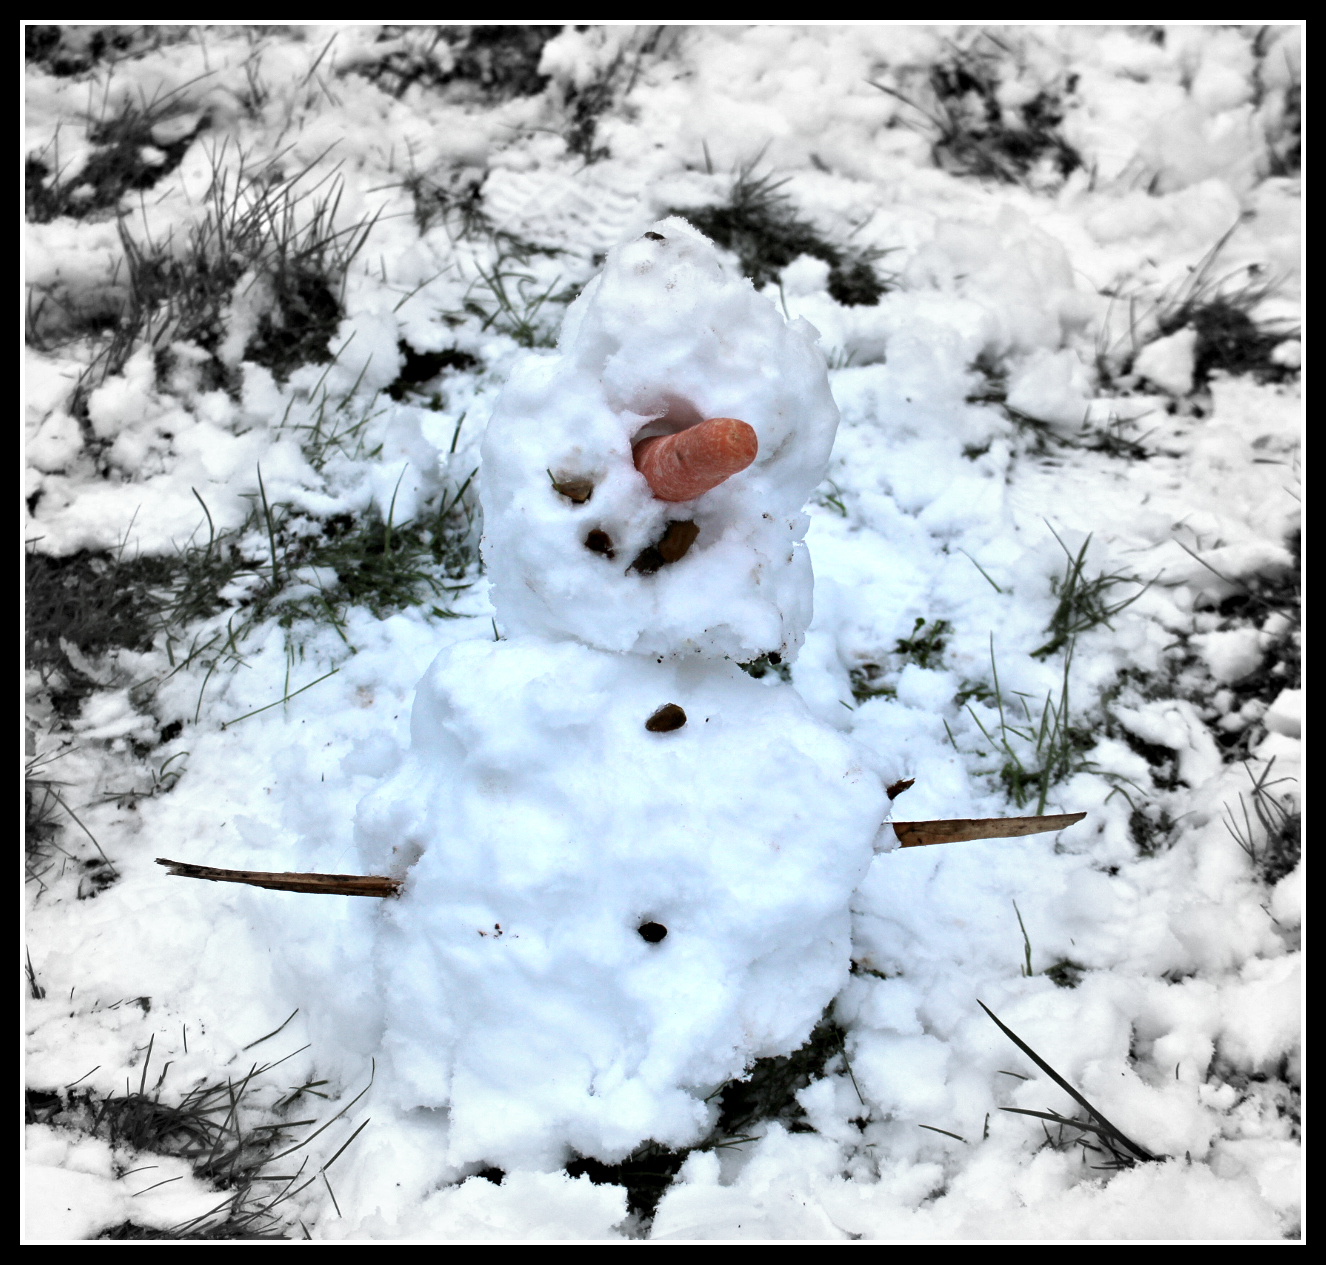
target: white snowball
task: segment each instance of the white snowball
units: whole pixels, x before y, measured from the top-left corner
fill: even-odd
[[[1264,652],[1263,635],[1255,628],[1243,627],[1193,635],[1191,639],[1205,659],[1213,677],[1222,684],[1230,684],[1245,678],[1260,666]]]
[[[743,278],[726,268],[712,244],[682,219],[655,223],[651,233],[610,251],[604,270],[569,309],[557,355],[531,355],[511,374],[483,440],[485,552],[499,624],[509,633],[573,638],[602,649],[666,656],[692,654],[748,661],[770,651],[789,657],[798,649],[811,615],[812,572],[803,541],[808,522],[800,509],[824,475],[838,420],[815,330],[803,320],[789,322]],[[642,433],[671,433],[711,417],[735,417],[753,426],[760,452],[752,466],[692,502],[671,505],[656,499],[632,462],[631,441]],[[699,535],[686,557],[649,575],[632,568],[638,554],[661,539],[670,521],[698,523]],[[553,481],[591,480],[593,495],[580,505],[554,490]],[[612,555],[585,546],[590,532],[604,533]]]
[[[769,676],[758,682],[730,663],[695,658],[663,662],[529,637],[508,642],[462,642],[440,655],[420,686],[412,717],[413,746],[401,769],[359,807],[358,834],[365,871],[412,872],[403,897],[386,905],[376,957],[393,1081],[404,1107],[450,1107],[452,1161],[555,1168],[569,1148],[607,1160],[619,1159],[648,1137],[675,1146],[693,1142],[709,1127],[714,1109],[703,1098],[756,1059],[795,1050],[849,976],[851,895],[871,861],[871,840],[889,808],[878,780],[861,766],[852,741],[814,720],[794,690]],[[687,723],[671,732],[649,732],[644,721],[668,702],[684,708]],[[667,928],[666,938],[649,944],[637,929],[649,921]]]
[[[44,420],[36,434],[27,446],[27,456],[32,465],[43,472],[52,473],[66,469],[80,453],[83,441],[81,430],[76,420],[62,410],[55,410]]]
[[[1192,392],[1194,383],[1196,331],[1189,326],[1167,337],[1156,340],[1144,347],[1134,360],[1133,370],[1173,396],[1182,396]]]
[[[817,294],[827,291],[831,267],[826,261],[816,257],[803,254],[783,269],[780,275],[784,295],[790,297],[800,297]]]
[[[1075,429],[1082,427],[1087,415],[1091,387],[1086,369],[1072,350],[1064,349],[1056,352],[1042,350],[1035,353],[1017,370],[1010,375],[1007,396],[1008,407],[1027,416],[1064,428]]]
[[[1295,739],[1301,738],[1302,729],[1303,693],[1301,689],[1285,689],[1279,694],[1265,714],[1264,721],[1267,727],[1274,732]]]
[[[1271,907],[1272,916],[1283,926],[1291,929],[1301,925],[1305,891],[1305,878],[1303,868],[1301,864],[1278,882],[1272,892]]]
[[[1297,339],[1289,339],[1278,344],[1273,350],[1270,358],[1273,363],[1293,369],[1301,368],[1302,358],[1302,342]]]

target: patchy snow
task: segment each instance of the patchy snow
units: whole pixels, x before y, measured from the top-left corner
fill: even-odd
[[[1273,1240],[1298,1235],[1302,863],[1276,839],[1301,807],[1302,708],[1294,582],[1300,510],[1298,28],[880,25],[536,28],[214,27],[28,27],[29,294],[24,423],[32,620],[50,621],[28,684],[30,854],[26,1240],[86,1240],[122,1224],[176,1227],[225,1199],[166,1143],[138,1153],[89,1126],[85,1108],[140,1085],[174,1105],[193,1087],[248,1075],[244,1128],[317,1118],[300,1187],[277,1211],[288,1233],[329,1241]],[[684,508],[652,500],[629,455],[639,430],[727,414],[757,428],[757,464]],[[826,1005],[842,1041],[779,1117],[715,1136],[723,1082],[807,1039]],[[159,856],[236,869],[411,874],[403,898],[386,902],[175,880]],[[1086,811],[1061,834],[870,853],[874,824],[897,821]],[[991,1023],[981,1002],[1157,1162],[1117,1170],[1015,1109],[1075,1114],[1079,1106]],[[704,1138],[648,1215],[581,1156],[612,1164],[644,1138],[681,1149]],[[734,184],[787,233],[754,288],[742,279],[753,220],[711,249],[694,224],[734,204]],[[648,575],[627,568],[674,517],[701,527],[687,556]],[[686,709],[684,728],[648,733],[642,721],[668,701]],[[858,266],[884,287],[873,303],[843,288]],[[310,247],[282,257],[251,222]],[[580,478],[595,484],[584,502],[553,487]],[[1252,360],[1210,360],[1217,336]]]

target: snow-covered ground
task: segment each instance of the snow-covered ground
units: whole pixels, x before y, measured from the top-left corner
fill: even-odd
[[[253,1228],[322,1240],[1272,1240],[1300,1235],[1300,813],[1298,28],[950,27],[849,26],[499,28],[29,27],[25,538],[28,543],[27,1240]],[[355,810],[402,766],[415,687],[441,649],[502,634],[478,556],[483,431],[504,383],[525,357],[551,357],[563,314],[612,248],[676,212],[715,238],[777,313],[817,328],[841,418],[827,476],[808,505],[815,617],[795,662],[754,666],[774,692],[789,682],[822,725],[853,739],[882,782],[916,779],[892,806],[898,821],[1086,811],[1066,832],[877,854],[852,901],[851,969],[778,1111],[741,1119],[720,1085],[694,1149],[661,1156],[545,1150],[499,1170],[456,1149],[445,1105],[411,1106],[388,1083],[403,1041],[426,1061],[430,1024],[383,1004],[383,901],[178,881],[155,858],[258,870],[364,872]],[[1152,1161],[1010,1108],[1089,1118],[1057,1082],[989,1020],[982,1003]],[[489,680],[499,659],[471,647],[475,682],[519,727],[529,684]],[[535,560],[554,553],[505,524],[489,536]],[[506,758],[555,766],[574,752],[526,752],[513,737]],[[650,1163],[672,1181],[642,1198]]]

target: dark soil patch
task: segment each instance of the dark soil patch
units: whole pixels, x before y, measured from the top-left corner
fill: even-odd
[[[1199,388],[1207,386],[1214,372],[1223,372],[1233,376],[1250,375],[1263,384],[1290,381],[1298,375],[1299,369],[1275,363],[1271,357],[1274,350],[1288,336],[1283,330],[1275,331],[1254,322],[1244,304],[1229,298],[1218,298],[1208,301],[1186,303],[1160,321],[1161,336],[1167,336],[1190,326],[1197,334],[1194,352],[1194,385]]]
[[[889,287],[872,266],[880,252],[855,252],[828,242],[814,225],[799,217],[790,198],[779,191],[783,182],[766,177],[755,179],[749,169],[739,174],[727,203],[705,207],[671,208],[666,214],[682,216],[721,247],[738,255],[743,271],[758,289],[778,282],[780,271],[804,254],[829,264],[828,291],[837,302],[849,306],[875,305]]]
[[[446,349],[436,352],[419,352],[402,340],[397,346],[404,357],[404,363],[396,379],[387,389],[387,394],[393,399],[399,401],[409,393],[420,388],[447,371],[465,372],[476,368],[480,362],[474,355],[455,348]]]
[[[358,72],[398,98],[414,85],[433,90],[455,85],[469,88],[475,96],[491,102],[542,93],[549,80],[537,71],[544,45],[563,29],[556,25],[456,25],[423,32],[419,28],[388,26],[380,33],[379,42],[404,41],[404,47],[393,50],[378,61],[358,67]]]
[[[744,1079],[731,1081],[717,1094],[721,1114],[710,1136],[696,1147],[674,1151],[648,1141],[620,1163],[608,1164],[589,1158],[576,1159],[565,1167],[570,1176],[588,1175],[593,1183],[625,1186],[629,1210],[644,1226],[652,1219],[658,1203],[692,1150],[738,1145],[747,1138],[748,1131],[762,1122],[778,1120],[794,1133],[811,1131],[795,1095],[815,1080],[822,1078],[829,1062],[844,1052],[845,1030],[825,1014],[804,1045],[790,1055],[757,1060]]]

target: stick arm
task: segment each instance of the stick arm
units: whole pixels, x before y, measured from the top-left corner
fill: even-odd
[[[985,819],[962,819],[890,823],[899,843],[903,848],[990,838],[1010,838],[1062,830],[1086,818],[1086,812],[1068,814]]]
[[[156,863],[167,868],[171,875],[208,881],[235,883],[269,889],[311,894],[325,894],[385,898],[399,896],[405,881],[386,876],[252,871],[219,868],[157,858]],[[901,848],[992,838],[1010,838],[1061,830],[1085,818],[1085,813],[986,819],[963,819],[891,823]]]

